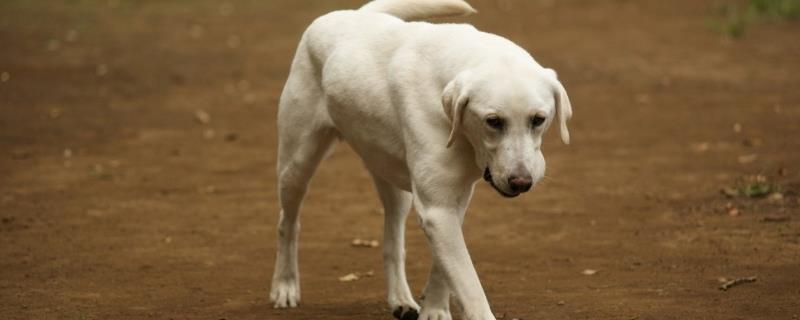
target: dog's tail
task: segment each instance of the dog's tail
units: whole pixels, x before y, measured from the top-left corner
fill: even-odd
[[[463,0],[374,0],[361,7],[359,10],[364,11],[385,13],[407,21],[438,17],[455,16],[463,16],[478,12]]]

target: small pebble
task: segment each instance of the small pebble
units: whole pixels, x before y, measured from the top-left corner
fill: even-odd
[[[735,217],[740,215],[738,208],[736,208],[731,202],[727,202],[725,206],[725,212],[730,216]]]
[[[359,276],[358,275],[354,273],[351,273],[344,276],[340,277],[339,276],[339,281],[342,282],[350,282],[354,281],[359,280]]]
[[[200,193],[203,194],[211,194],[216,193],[217,190],[215,186],[213,186],[209,185],[211,186],[206,186],[199,189]]]
[[[708,151],[710,148],[710,143],[706,142],[702,142],[698,143],[695,143],[691,145],[691,149],[696,152],[701,153]]]
[[[101,77],[106,75],[107,73],[108,75],[109,70],[108,66],[104,64],[99,64],[96,68],[96,75]]]
[[[211,119],[211,117],[209,113],[203,110],[196,110],[194,114],[194,117],[196,121],[202,124],[206,124],[210,123]]]
[[[55,51],[59,49],[61,45],[60,41],[55,39],[50,39],[47,43],[46,47],[48,51]]]
[[[376,240],[363,240],[359,238],[355,238],[357,239],[352,240],[351,245],[355,247],[378,247],[380,243]]]
[[[62,114],[62,110],[59,108],[52,108],[51,110],[50,108],[49,114],[50,118],[55,119],[59,119]]]
[[[65,35],[65,41],[68,42],[73,42],[77,41],[78,37],[78,32],[76,31],[77,30],[71,29],[67,31]]]
[[[768,196],[767,200],[772,203],[779,203],[783,201],[784,197],[783,193],[775,192]]]
[[[738,157],[738,162],[741,164],[748,164],[753,162],[757,160],[758,156],[757,154],[750,154],[746,155],[742,155]]]
[[[205,32],[205,30],[203,26],[197,25],[193,25],[190,29],[189,33],[190,37],[194,39],[198,39],[202,38]]]
[[[257,98],[256,94],[254,93],[248,93],[243,96],[243,102],[246,104],[252,104],[256,102]]]

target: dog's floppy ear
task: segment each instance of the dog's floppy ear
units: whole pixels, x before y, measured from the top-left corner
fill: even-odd
[[[464,80],[467,76],[466,72],[462,72],[453,80],[447,84],[443,91],[442,98],[442,104],[445,113],[451,122],[451,129],[447,144],[448,148],[454,143],[461,127],[463,111],[469,103],[469,98],[464,84]]]
[[[570,137],[567,125],[567,123],[572,116],[572,109],[570,101],[564,86],[558,81],[557,74],[553,69],[545,68],[544,70],[551,79],[553,84],[554,97],[556,109],[556,115],[559,122],[560,135],[563,142],[566,144],[570,144]]]

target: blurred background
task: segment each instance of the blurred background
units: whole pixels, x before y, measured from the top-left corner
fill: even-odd
[[[268,300],[278,209],[275,187],[275,119],[278,100],[299,36],[314,18],[332,10],[358,8],[364,1],[251,1],[4,0],[0,6],[0,316],[11,319],[389,319],[379,245],[353,246],[353,240],[381,240],[382,211],[368,174],[347,144],[340,144],[318,172],[305,203],[301,241],[302,307],[295,310],[273,310]],[[542,319],[800,319],[800,40],[799,2],[792,0],[708,1],[686,0],[471,0],[479,15],[447,21],[472,23],[480,29],[507,37],[532,53],[540,63],[557,70],[573,101],[572,146],[562,146],[553,132],[544,143],[549,178],[532,194],[508,201],[480,182],[465,223],[468,246],[497,317]],[[415,295],[423,288],[431,262],[424,238],[413,217],[408,224],[408,273]],[[750,277],[758,279],[723,291],[718,288],[727,281]],[[339,281],[350,273],[359,276],[356,281]]]

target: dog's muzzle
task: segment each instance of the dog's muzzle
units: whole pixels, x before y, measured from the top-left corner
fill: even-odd
[[[487,166],[486,168],[483,175],[483,179],[491,185],[498,193],[504,197],[511,198],[519,196],[520,194],[519,192],[515,193],[507,193],[502,190],[495,185],[490,169]]]

